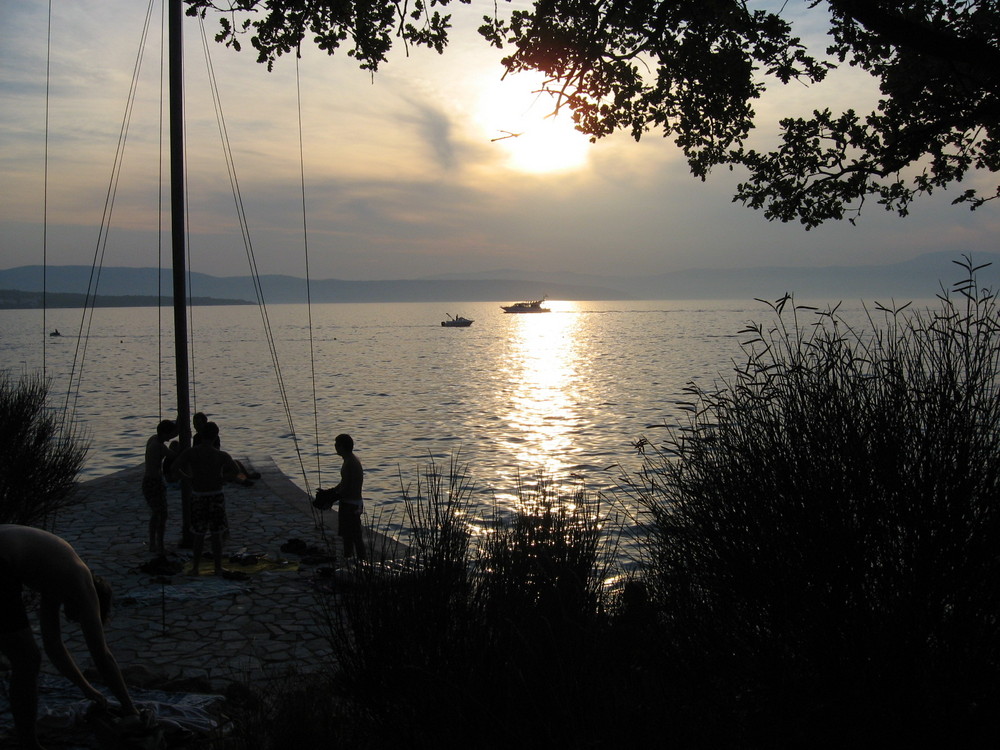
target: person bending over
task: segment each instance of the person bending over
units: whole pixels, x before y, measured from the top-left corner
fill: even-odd
[[[32,633],[22,597],[22,585],[40,593],[39,619],[44,650],[57,670],[80,689],[84,697],[104,709],[108,700],[83,675],[62,639],[60,613],[61,606],[68,619],[79,623],[88,650],[98,671],[120,704],[123,717],[137,717],[138,713],[132,701],[118,665],[106,642],[104,627],[110,606],[110,589],[104,581],[93,574],[68,542],[53,534],[33,527],[0,523],[0,649],[10,662],[10,701],[15,727],[23,746],[32,750],[40,749],[35,727],[38,701],[37,680],[40,668],[40,654]]]

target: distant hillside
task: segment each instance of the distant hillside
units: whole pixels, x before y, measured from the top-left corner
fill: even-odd
[[[955,264],[963,256],[950,252],[923,254],[905,262],[880,265],[805,267],[735,267],[724,269],[692,269],[647,276],[597,277],[573,273],[535,274],[531,277],[542,284],[555,278],[571,284],[600,283],[620,290],[632,299],[776,299],[788,291],[799,299],[850,300],[926,299],[935,296],[943,286],[949,288],[963,278],[965,272]],[[978,273],[981,286],[1000,289],[1000,253],[977,253],[971,258],[976,265],[993,264]],[[432,277],[452,280],[513,277],[519,272],[512,270],[494,270],[476,274],[451,274]]]
[[[789,291],[800,300],[903,300],[929,298],[962,279],[964,271],[955,264],[962,257],[953,253],[932,253],[903,262],[883,265],[806,267],[736,267],[725,269],[691,269],[655,275],[603,277],[572,272],[534,273],[510,269],[464,274],[447,274],[412,280],[349,281],[334,279],[311,280],[309,292],[313,302],[440,302],[509,301],[547,297],[554,299],[587,300],[668,299],[774,299]],[[169,272],[151,268],[112,267],[101,269],[100,295],[156,297],[160,289],[169,289]],[[190,293],[203,304],[236,304],[258,298],[251,276],[221,277],[193,272],[190,276]],[[267,303],[300,303],[306,301],[306,280],[288,275],[263,275],[259,282]],[[50,294],[84,294],[92,271],[89,266],[60,266],[47,269],[46,284]],[[0,271],[0,289],[39,292],[42,287],[42,266],[24,266]],[[1000,289],[1000,253],[978,253],[972,258],[976,264],[993,263],[979,273],[980,285]]]
[[[891,297],[898,301],[934,297],[944,287],[948,289],[965,278],[966,272],[954,262],[963,258],[952,253],[935,253],[922,255],[904,262],[869,266],[831,266],[815,268],[759,267],[719,271],[715,270],[695,269],[650,278],[645,289],[654,298],[685,298],[685,289],[712,290],[720,299],[741,298],[775,299],[787,292],[792,293],[800,300],[814,299],[877,300],[887,302]],[[1000,253],[977,253],[973,259],[977,265],[988,263],[993,264],[980,271],[977,277],[981,286],[1000,290]]]
[[[596,277],[588,284],[538,282],[525,275],[525,279],[347,281],[334,279],[311,280],[309,290],[313,302],[441,302],[517,300],[545,296],[562,299],[627,299],[632,296],[619,289],[602,285]],[[164,275],[155,268],[105,267],[101,271],[99,292],[110,295],[156,296],[160,288],[170,288],[168,271]],[[257,300],[252,277],[219,277],[193,272],[190,276],[190,293],[197,297]],[[265,275],[260,277],[260,284],[266,303],[298,303],[306,301],[306,282],[302,278],[284,275]],[[85,293],[91,274],[90,266],[56,266],[47,268],[45,280],[47,291],[60,293]],[[0,288],[38,292],[42,287],[42,266],[23,266],[0,271]]]
[[[159,305],[172,306],[172,297],[160,300],[156,297],[132,295],[108,296],[99,294],[92,303],[92,307],[154,307]],[[41,292],[0,289],[0,309],[35,309],[43,307],[43,296]],[[44,306],[50,309],[69,308],[82,308],[87,304],[86,294],[47,292],[44,296]],[[190,300],[190,304],[197,306],[224,305],[244,305],[253,303],[241,300],[194,297]]]

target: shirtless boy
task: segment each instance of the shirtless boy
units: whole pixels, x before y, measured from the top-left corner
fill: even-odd
[[[177,454],[176,444],[172,444],[168,447],[167,442],[178,436],[178,428],[176,423],[170,420],[162,420],[157,427],[156,433],[147,440],[145,451],[144,476],[142,482],[142,492],[150,509],[149,538],[150,554],[161,555],[165,552],[164,539],[167,517],[167,506],[166,489],[163,474],[163,459],[171,458]]]
[[[206,436],[203,441],[184,450],[172,463],[172,470],[190,480],[192,493],[191,502],[190,530],[193,536],[193,551],[191,575],[198,576],[206,531],[210,534],[216,576],[226,573],[222,565],[222,539],[227,527],[223,482],[245,477],[229,454],[214,447],[214,441],[218,436],[218,426],[210,421],[201,432]]]
[[[361,516],[363,512],[363,499],[362,494],[364,475],[362,464],[353,451],[355,443],[349,434],[340,434],[335,439],[335,451],[343,460],[341,471],[341,482],[333,489],[339,500],[338,533],[343,539],[345,557],[350,558],[355,554],[360,558],[364,558],[365,550],[362,533]]]
[[[10,703],[16,729],[24,747],[33,750],[40,748],[35,727],[38,700],[37,681],[40,665],[40,653],[34,640],[21,594],[22,586],[27,586],[41,595],[39,615],[44,650],[57,670],[79,688],[85,698],[105,708],[108,700],[84,676],[66,647],[61,634],[60,607],[64,608],[67,619],[78,622],[95,665],[107,685],[120,703],[123,716],[138,716],[115,658],[107,646],[103,625],[110,602],[110,591],[105,582],[95,578],[69,543],[57,536],[38,528],[0,523],[0,649],[11,663]]]

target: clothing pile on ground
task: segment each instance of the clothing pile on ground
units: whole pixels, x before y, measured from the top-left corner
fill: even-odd
[[[207,739],[224,737],[231,732],[231,726],[222,711],[225,700],[223,696],[191,693],[177,693],[131,687],[130,691],[141,716],[121,719],[113,708],[106,711],[94,711],[94,703],[79,699],[79,689],[63,677],[43,675],[38,679],[39,705],[38,729],[41,742],[69,750],[88,750],[114,748],[125,750],[161,750],[165,748],[183,748]],[[8,698],[4,690],[0,690],[0,745],[4,745],[4,737],[15,737]]]

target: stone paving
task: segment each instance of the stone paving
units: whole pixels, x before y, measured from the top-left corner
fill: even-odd
[[[231,535],[224,547],[224,560],[241,551],[289,561],[288,567],[251,574],[246,581],[232,581],[209,575],[159,577],[141,572],[140,565],[149,561],[147,507],[140,491],[141,466],[82,483],[76,505],[61,514],[53,530],[72,544],[90,568],[111,582],[117,602],[107,630],[108,643],[131,683],[142,674],[160,687],[196,683],[221,691],[228,682],[282,674],[290,667],[300,672],[329,668],[332,656],[317,597],[317,587],[330,587],[329,564],[305,565],[297,555],[280,552],[281,545],[296,538],[343,561],[334,510],[319,514],[311,506],[307,495],[282,474],[270,458],[242,458],[263,476],[251,487],[225,486]],[[169,491],[168,548],[179,539],[180,491],[174,486]],[[63,627],[67,644],[83,668],[90,666],[89,656],[76,628],[69,623]],[[378,556],[395,557],[405,551],[388,538],[369,531],[369,546]],[[208,539],[202,570],[212,569]],[[189,559],[189,550],[173,550],[173,554]],[[46,659],[42,669],[54,672]]]

